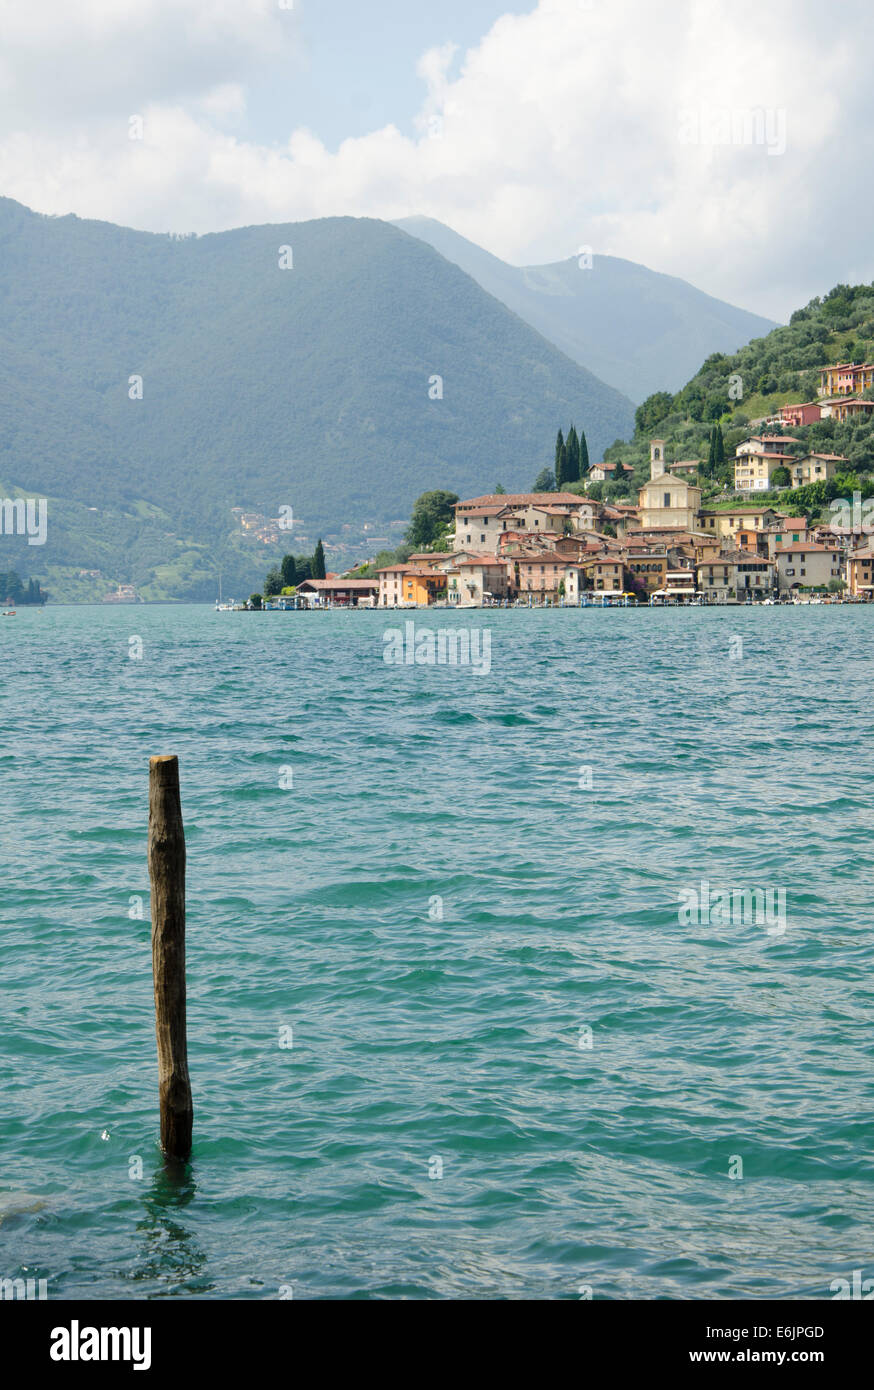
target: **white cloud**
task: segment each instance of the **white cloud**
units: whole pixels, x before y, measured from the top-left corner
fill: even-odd
[[[850,0],[834,21],[823,25],[820,6],[804,0],[678,0],[669,10],[648,0],[544,0],[526,16],[504,15],[450,76],[457,53],[451,44],[422,55],[423,105],[412,137],[390,126],[328,150],[312,132],[300,129],[261,146],[233,134],[264,63],[295,54],[296,19],[269,0],[85,0],[23,7],[3,0],[4,54],[0,71],[0,190],[44,212],[73,212],[156,230],[214,230],[247,223],[341,214],[395,217],[417,212],[435,217],[512,261],[559,259],[585,243],[689,279],[714,293],[775,315],[851,274],[874,277],[866,230],[871,199],[866,176],[874,133],[861,0]],[[761,143],[722,143],[725,128],[744,135],[742,116],[761,110],[772,113]],[[128,116],[144,115],[143,141],[128,141]],[[776,151],[785,121],[785,153]]]

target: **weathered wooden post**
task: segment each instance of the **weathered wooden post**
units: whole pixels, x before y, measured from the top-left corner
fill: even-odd
[[[152,952],[158,1059],[161,1145],[167,1156],[185,1161],[191,1153],[193,1108],[187,1058],[185,926],[185,878],[186,858],[177,756],[157,756],[150,759],[148,860],[151,885]]]

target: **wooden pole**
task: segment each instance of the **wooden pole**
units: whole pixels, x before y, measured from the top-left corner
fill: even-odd
[[[193,1108],[187,1058],[185,943],[185,880],[186,852],[181,807],[178,760],[176,756],[159,756],[150,758],[148,859],[151,884],[152,951],[159,1079],[161,1147],[169,1157],[184,1160],[191,1155]]]

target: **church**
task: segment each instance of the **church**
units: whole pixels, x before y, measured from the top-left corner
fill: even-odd
[[[698,529],[698,517],[701,507],[701,489],[682,478],[673,475],[665,468],[665,440],[655,439],[651,441],[651,478],[639,491],[638,508],[642,530],[657,528],[679,528],[690,532]]]

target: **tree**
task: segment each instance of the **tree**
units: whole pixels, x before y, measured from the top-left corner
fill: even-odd
[[[267,597],[273,597],[281,592],[283,585],[283,576],[279,567],[274,566],[268,573],[265,579],[264,586],[264,595]]]
[[[590,467],[589,454],[585,432],[581,430],[579,437],[579,478],[582,479],[588,474]]]
[[[21,602],[24,594],[23,586],[20,578],[14,570],[0,577],[2,581],[3,601],[16,604]]]
[[[567,445],[565,444],[562,448],[556,467],[555,480],[557,490],[561,491],[565,482],[570,481],[567,476],[568,461],[567,454]]]
[[[255,610],[260,610],[262,607],[262,595],[259,593],[253,593],[248,601],[251,608]]]
[[[496,483],[494,491],[497,496],[506,495],[506,488],[500,483]]]
[[[724,440],[721,424],[717,423],[715,427],[716,444],[715,455],[715,461],[717,468],[725,463],[726,459]]]
[[[574,482],[580,479],[580,448],[578,436],[573,424],[568,436],[566,447],[567,455],[566,470],[564,482]]]
[[[783,466],[778,466],[771,475],[771,483],[774,488],[780,488],[789,487],[791,480],[789,470]]]
[[[556,478],[551,470],[544,467],[537,476],[534,481],[532,490],[536,493],[541,492],[552,492],[556,490]]]
[[[297,580],[297,567],[294,555],[289,554],[284,556],[281,565],[281,573],[284,586],[291,587],[296,586]]]
[[[561,462],[562,454],[565,448],[565,443],[562,431],[559,427],[557,435],[555,448],[554,471],[555,477],[558,478],[561,470]]]
[[[646,399],[637,409],[635,415],[635,431],[642,435],[648,435],[658,428],[665,418],[672,413],[674,406],[674,398],[670,393],[662,391],[655,393]]]
[[[617,484],[624,482],[626,475],[626,471],[620,459],[615,462],[613,481]]]
[[[410,523],[405,534],[406,541],[417,550],[433,547],[454,524],[454,508],[459,499],[457,494],[444,490],[433,490],[421,494],[414,505]]]
[[[603,496],[603,484],[599,481],[593,481],[589,487],[586,495],[594,500],[600,501]]]
[[[324,550],[322,541],[320,537],[317,544],[313,558],[312,565],[312,579],[324,579],[326,574]]]

